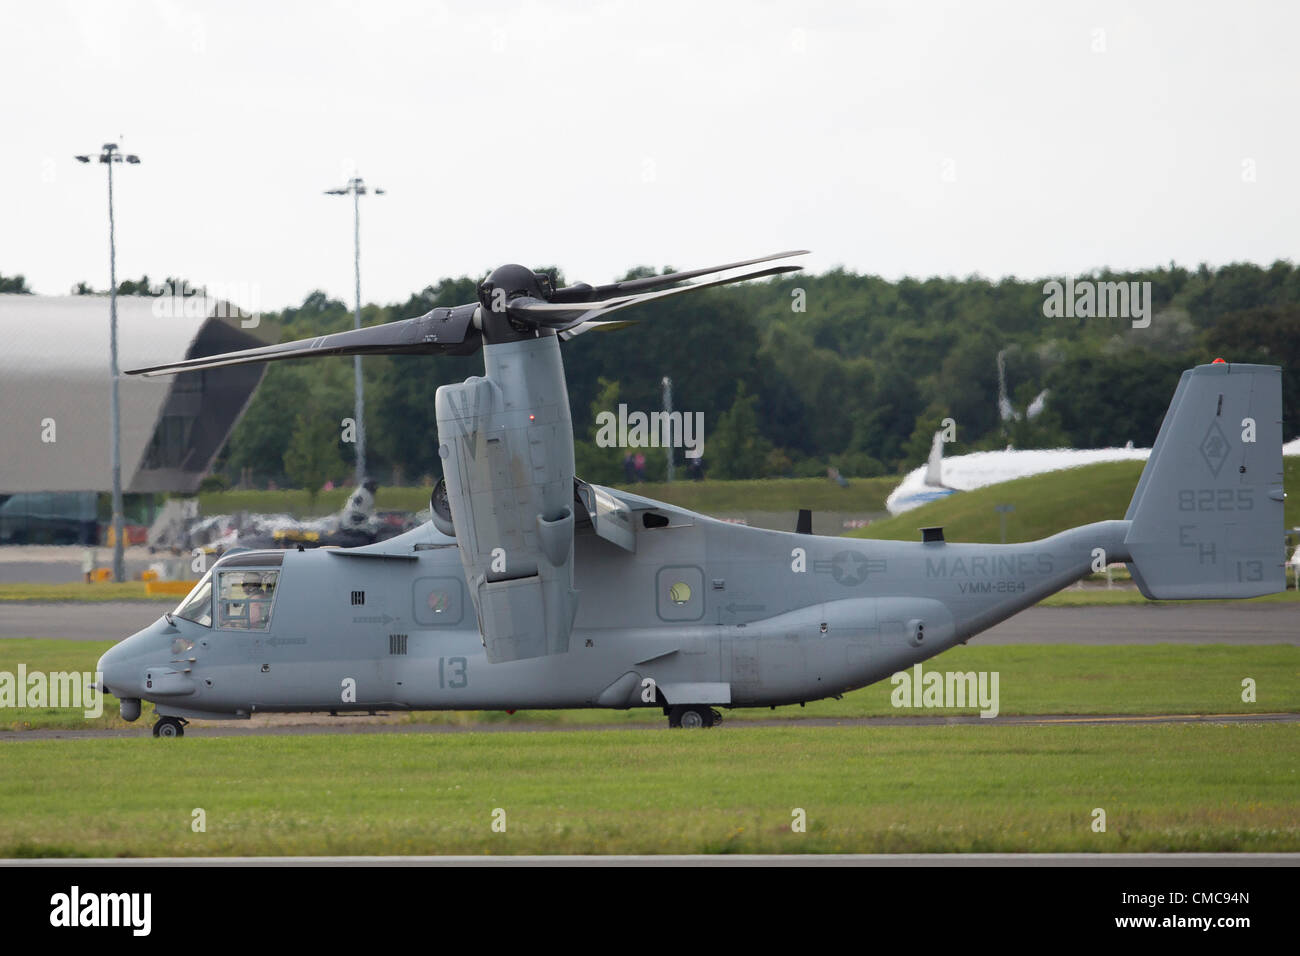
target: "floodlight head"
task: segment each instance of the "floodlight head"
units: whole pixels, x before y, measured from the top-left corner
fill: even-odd
[[[90,157],[87,155],[78,155],[73,158],[82,163],[86,164],[90,162]]]

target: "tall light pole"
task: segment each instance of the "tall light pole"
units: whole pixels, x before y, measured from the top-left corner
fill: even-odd
[[[120,448],[119,378],[116,301],[117,289],[115,274],[115,225],[113,201],[113,166],[123,162],[134,165],[140,163],[139,157],[133,154],[122,154],[116,144],[110,143],[103,146],[97,161],[106,165],[108,181],[108,203],[110,234],[110,317],[111,393],[111,455],[113,488],[112,497],[114,549],[113,570],[115,582],[126,581],[124,557],[124,511],[121,478]],[[75,159],[84,164],[91,162],[91,155],[77,155]]]
[[[378,195],[385,195],[385,190],[377,188],[369,191],[360,177],[352,177],[344,187],[325,191],[327,195],[352,195],[354,202],[354,242],[355,296],[354,329],[361,329],[360,252],[359,211],[359,197],[370,191]],[[364,407],[362,361],[359,355],[354,357],[355,396],[354,407],[356,447],[356,482],[359,487],[366,477]]]

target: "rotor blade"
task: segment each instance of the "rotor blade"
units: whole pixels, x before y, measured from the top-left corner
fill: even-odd
[[[742,261],[700,269],[620,281],[615,283],[594,287],[582,284],[557,290],[550,298],[553,303],[592,302],[620,294],[644,292],[696,277],[789,257],[808,254],[808,250],[793,250]]]
[[[408,354],[433,354],[440,353],[469,354],[479,346],[479,332],[473,325],[473,315],[478,306],[472,304],[453,308],[439,308],[419,317],[280,344],[195,358],[157,366],[127,370],[124,374],[155,376],[187,371],[329,355]]]
[[[512,318],[560,330],[567,330],[588,322],[600,322],[602,316],[615,311],[677,294],[754,279],[799,271],[802,266],[784,265],[728,277],[657,291],[619,297],[602,301],[587,303],[580,307],[540,302],[534,299],[515,299],[507,307]]]
[[[577,336],[586,332],[595,330],[604,332],[617,330],[638,324],[638,320],[611,320],[605,321],[587,321],[559,332],[558,336],[563,341],[568,341]]]

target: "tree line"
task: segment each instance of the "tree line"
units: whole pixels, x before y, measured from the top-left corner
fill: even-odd
[[[631,327],[585,334],[563,345],[581,477],[598,482],[623,482],[625,449],[596,447],[596,415],[620,405],[647,412],[662,409],[662,379],[670,377],[675,410],[704,413],[704,471],[713,478],[825,475],[832,468],[849,477],[898,473],[925,460],[933,433],[950,417],[957,425],[952,454],[992,448],[1150,446],[1182,369],[1217,358],[1300,367],[1300,269],[1281,260],[1269,266],[1167,267],[1131,273],[1094,272],[1073,281],[1151,283],[1150,326],[1137,328],[1130,317],[1048,317],[1044,279],[939,278],[890,280],[837,268],[674,297],[626,312]],[[342,439],[342,422],[353,415],[352,362],[328,358],[273,364],[216,463],[217,481],[292,484],[350,480],[355,447]],[[383,482],[417,483],[441,474],[433,395],[437,387],[482,372],[481,355],[467,357],[379,356],[364,358],[368,472]],[[283,342],[351,328],[351,306],[317,290],[297,306],[264,315]],[[475,300],[478,277],[443,278],[399,303],[364,306],[363,325],[392,321]],[[1300,375],[1284,375],[1284,437],[1295,438],[1300,417]],[[645,448],[647,477],[663,477],[667,452]],[[1010,416],[998,407],[998,353],[1003,359]],[[151,288],[146,277],[119,287],[143,295]],[[1025,411],[1046,390],[1045,406],[1034,418]],[[555,267],[542,267],[561,285],[567,280]],[[675,454],[680,478],[685,467],[680,448]],[[643,266],[625,277],[654,274]]]

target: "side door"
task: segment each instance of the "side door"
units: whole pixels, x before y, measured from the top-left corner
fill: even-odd
[[[280,571],[276,568],[233,568],[217,567],[214,576],[214,603],[213,626],[209,634],[198,641],[191,653],[195,678],[202,683],[201,692],[242,710],[265,696],[257,681],[269,678],[270,664],[261,665],[269,673],[259,674],[255,654],[272,635],[270,629]]]

